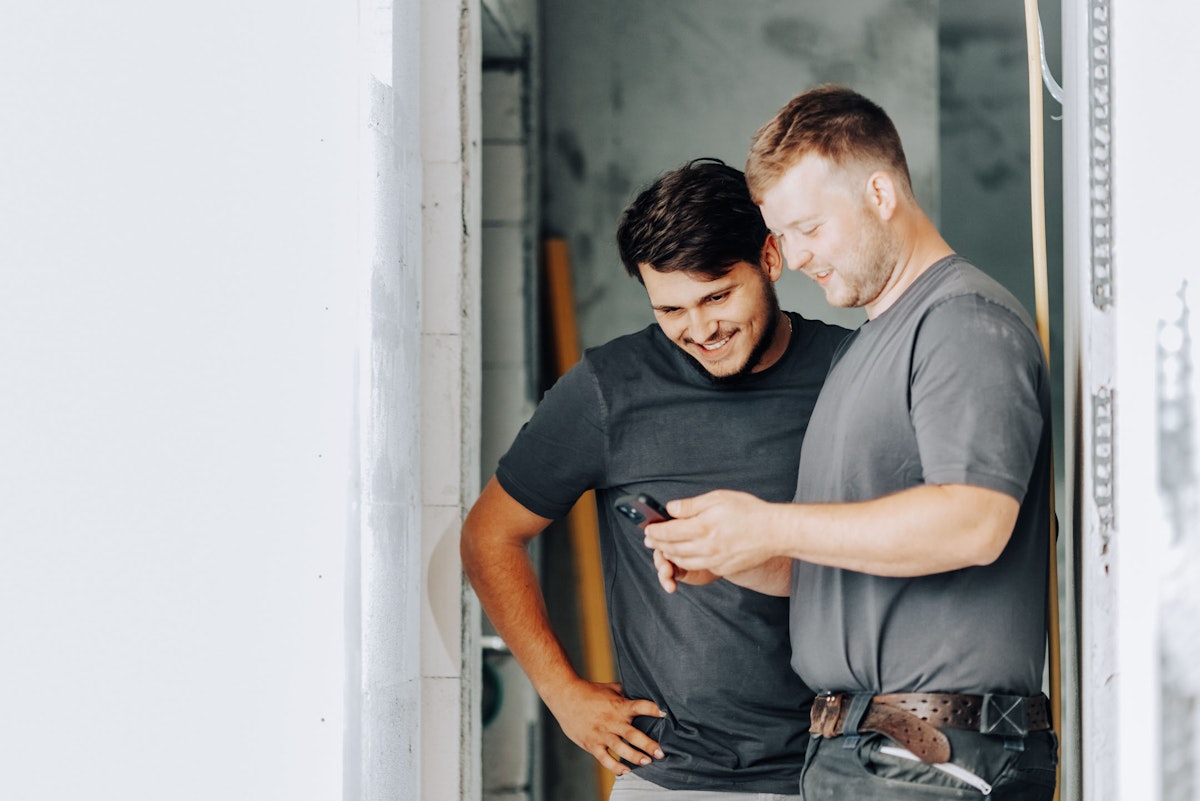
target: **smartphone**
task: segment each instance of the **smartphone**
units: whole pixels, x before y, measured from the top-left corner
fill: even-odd
[[[620,514],[629,519],[642,530],[646,525],[672,519],[663,505],[651,496],[643,493],[620,496],[614,503],[614,507]]]

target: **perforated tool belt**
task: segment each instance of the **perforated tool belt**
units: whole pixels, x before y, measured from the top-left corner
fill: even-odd
[[[1044,695],[1028,697],[996,694],[972,695],[945,693],[913,693],[880,695],[837,693],[821,693],[816,697],[812,709],[811,733],[825,737],[875,732],[885,735],[927,763],[944,763],[950,760],[950,743],[941,728],[957,728],[1005,737],[1023,737],[1029,732],[1049,729],[1051,725],[1047,699]]]

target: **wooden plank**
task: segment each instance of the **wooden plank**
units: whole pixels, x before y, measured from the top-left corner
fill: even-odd
[[[612,682],[616,680],[603,580],[598,531],[598,518],[594,493],[589,491],[582,496],[570,512],[567,519],[577,583],[576,595],[580,616],[584,677],[593,682]],[[568,246],[563,238],[550,238],[543,243],[543,261],[553,337],[555,342],[556,372],[560,376],[578,362],[581,357]],[[597,762],[595,766],[598,797],[607,800],[615,776]]]

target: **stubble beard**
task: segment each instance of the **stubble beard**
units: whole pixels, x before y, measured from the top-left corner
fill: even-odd
[[[853,258],[857,265],[856,270],[840,273],[844,290],[839,298],[826,295],[830,305],[847,308],[862,308],[880,296],[896,268],[899,250],[881,223],[872,222]]]
[[[752,348],[744,364],[736,371],[723,375],[716,375],[710,372],[701,361],[684,350],[683,353],[688,363],[713,385],[718,386],[736,383],[754,371],[773,342],[779,326],[780,306],[772,283],[764,279],[763,286],[763,300],[767,307],[767,317],[762,334]]]

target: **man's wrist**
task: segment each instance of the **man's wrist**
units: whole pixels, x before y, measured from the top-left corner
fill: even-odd
[[[571,695],[572,689],[585,680],[573,671],[571,671],[561,676],[535,683],[535,689],[548,707],[554,708],[565,701],[567,696]]]
[[[779,557],[794,558],[794,552],[795,544],[792,532],[798,508],[795,504],[789,502],[769,504],[764,522],[765,538],[768,558],[775,558]]]

